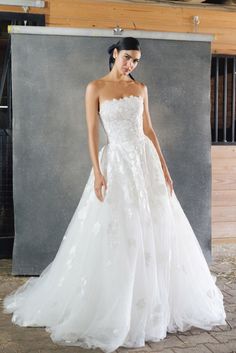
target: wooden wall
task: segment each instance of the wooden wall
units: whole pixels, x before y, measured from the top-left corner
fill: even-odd
[[[214,145],[211,149],[212,165],[212,243],[236,243],[236,146],[219,146]]]
[[[215,39],[212,44],[212,53],[236,54],[236,6],[210,5],[194,5],[155,3],[151,0],[138,0],[134,1],[130,0],[60,0],[46,0],[46,9],[38,9],[30,8],[30,13],[42,13],[46,15],[46,26],[96,28],[109,28],[112,30],[117,24],[124,29],[133,29],[176,32],[194,32],[192,17],[198,15],[200,22],[198,32],[202,33],[215,34]],[[0,6],[0,11],[12,11],[23,12],[22,7]]]

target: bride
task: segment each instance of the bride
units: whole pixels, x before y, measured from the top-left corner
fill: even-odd
[[[92,166],[84,191],[66,231],[54,260],[44,269],[38,278],[31,277],[22,285],[5,297],[3,303],[5,313],[13,313],[12,322],[21,326],[44,326],[54,343],[65,345],[80,346],[86,348],[99,348],[105,352],[110,353],[120,347],[143,347],[147,341],[159,341],[165,338],[168,332],[185,331],[194,326],[210,331],[215,325],[226,325],[222,291],[216,285],[216,278],[210,271],[198,241],[188,220],[174,192],[172,180],[151,122],[148,106],[148,93],[146,85],[135,80],[131,73],[137,66],[141,58],[141,48],[138,40],[127,36],[108,48],[110,71],[107,75],[88,83],[85,94],[86,114],[89,148]],[[100,120],[107,137],[107,142],[98,152],[98,124]]]
[[[171,178],[157,138],[152,126],[148,106],[148,91],[146,85],[133,79],[131,73],[137,66],[141,58],[141,51],[138,41],[131,41],[131,37],[125,40],[118,43],[109,47],[108,52],[110,55],[109,65],[111,70],[111,64],[114,63],[113,68],[110,73],[100,79],[91,82],[87,85],[86,92],[86,107],[90,154],[93,165],[95,177],[95,192],[99,200],[103,200],[101,189],[103,185],[106,191],[106,181],[103,176],[100,169],[97,157],[98,136],[97,135],[97,115],[99,105],[106,101],[125,98],[131,95],[139,96],[143,97],[144,110],[143,113],[143,128],[144,132],[150,139],[154,145],[159,156],[166,181],[169,186],[171,194],[173,189],[173,182]],[[126,50],[127,44],[133,46],[135,48],[131,50]]]

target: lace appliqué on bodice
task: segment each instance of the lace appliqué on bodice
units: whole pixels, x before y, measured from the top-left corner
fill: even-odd
[[[101,122],[108,139],[108,144],[116,144],[132,142],[137,141],[144,138],[143,125],[143,97],[131,95],[118,99],[107,100],[103,101],[100,105],[100,109],[99,113]]]

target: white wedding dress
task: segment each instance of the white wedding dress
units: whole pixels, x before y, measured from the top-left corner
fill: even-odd
[[[23,284],[4,298],[4,313],[13,313],[12,322],[21,326],[40,326],[45,328],[54,342],[63,345],[80,346],[86,348],[99,348],[107,353],[114,351],[120,346],[127,347],[140,347],[145,345],[145,341],[158,341],[165,338],[168,332],[185,331],[193,326],[209,330],[215,325],[226,325],[226,314],[224,309],[222,292],[216,285],[216,278],[210,271],[198,241],[184,212],[174,192],[171,196],[164,177],[159,157],[153,144],[143,131],[143,97],[131,95],[123,98],[103,101],[100,107],[100,118],[109,141],[99,151],[100,167],[107,181],[107,189],[103,203],[98,200],[94,191],[94,176],[92,168],[80,201],[70,222],[54,260],[45,268],[39,277],[31,277]]]

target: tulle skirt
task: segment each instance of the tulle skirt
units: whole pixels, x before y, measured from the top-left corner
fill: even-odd
[[[56,344],[78,346],[86,348],[99,348],[108,353],[112,352],[120,346],[129,347],[143,347],[147,341],[159,341],[165,338],[168,332],[185,331],[193,326],[208,330],[214,326],[226,324],[222,293],[216,285],[216,278],[210,271],[198,241],[175,193],[171,195],[165,181],[159,157],[150,139],[144,135],[143,139],[137,143],[107,144],[99,150],[99,160],[102,171],[107,181],[107,188],[104,201],[99,201],[94,192],[94,176],[92,168],[80,201],[73,215],[54,260],[45,268],[39,277],[31,277],[21,286],[6,296],[3,303],[5,313],[13,313],[12,322],[21,326],[43,326],[50,334],[51,338]]]

